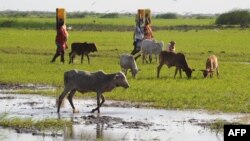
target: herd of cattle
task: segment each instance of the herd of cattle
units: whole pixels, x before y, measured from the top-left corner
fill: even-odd
[[[75,109],[72,99],[76,91],[83,93],[88,92],[97,92],[97,107],[90,112],[98,111],[99,114],[100,108],[105,101],[103,94],[104,92],[108,92],[112,90],[117,87],[121,87],[128,88],[129,86],[128,82],[126,78],[127,70],[130,70],[134,79],[139,70],[136,63],[134,56],[127,54],[121,54],[120,57],[120,65],[123,72],[108,74],[102,71],[95,72],[93,73],[85,71],[73,70],[68,71],[64,73],[64,89],[59,97],[58,108],[57,112],[60,113],[60,106],[65,96],[69,93],[67,97],[70,104],[72,108],[74,113],[79,111]],[[164,44],[162,41],[158,42],[154,40],[147,39],[142,41],[140,54],[142,54],[142,60],[147,62],[147,55],[149,55],[149,60],[151,64],[153,54],[155,55],[155,59],[159,58],[159,64],[157,68],[157,78],[159,78],[161,69],[164,64],[169,67],[176,67],[174,78],[179,70],[180,78],[182,70],[185,72],[188,78],[191,78],[192,73],[194,70],[189,67],[184,54],[166,51],[163,51]],[[69,54],[70,59],[69,63],[73,63],[74,55],[81,55],[81,64],[83,59],[83,55],[86,55],[89,63],[89,58],[88,53],[97,51],[96,43],[72,43],[71,47],[71,51]],[[205,78],[209,75],[212,79],[213,73],[216,70],[218,78],[219,73],[217,56],[212,55],[207,58],[206,64],[206,68],[202,71]]]

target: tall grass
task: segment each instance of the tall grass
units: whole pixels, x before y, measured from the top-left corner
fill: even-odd
[[[178,77],[173,79],[174,68],[169,68],[163,67],[160,75],[160,79],[156,79],[156,68],[158,63],[146,64],[142,64],[141,57],[137,61],[137,65],[141,70],[136,79],[132,79],[131,74],[128,74],[127,77],[131,87],[126,90],[119,88],[104,95],[109,99],[142,102],[148,102],[157,107],[172,109],[204,109],[216,111],[237,112],[250,112],[250,70],[250,50],[248,49],[250,45],[249,34],[250,30],[227,29],[229,30],[204,30],[183,32],[181,31],[158,31],[153,33],[157,40],[162,40],[166,43],[171,40],[177,41],[176,48],[177,52],[181,52],[185,53],[188,63],[191,67],[196,69],[191,80],[187,80],[184,73],[182,79]],[[95,42],[99,52],[91,54],[90,59],[91,64],[87,64],[86,56],[83,64],[80,64],[80,57],[76,58],[75,64],[67,64],[69,49],[65,56],[66,60],[66,64],[61,64],[58,59],[54,65],[50,63],[56,48],[54,42],[55,34],[54,30],[22,30],[6,28],[0,28],[0,37],[1,41],[0,48],[0,83],[17,83],[21,84],[25,83],[46,84],[60,86],[57,92],[62,90],[63,86],[63,73],[68,70],[73,69],[78,69],[92,71],[103,70],[108,73],[120,71],[120,67],[118,63],[120,53],[129,53],[132,49],[132,32],[113,32],[71,31],[68,42],[69,46],[73,42],[80,41]],[[212,54],[218,55],[220,74],[219,78],[207,79],[202,79],[202,74],[198,69],[204,69],[206,58]]]

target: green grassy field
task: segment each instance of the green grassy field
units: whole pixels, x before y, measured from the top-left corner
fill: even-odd
[[[127,77],[131,87],[126,90],[118,88],[110,93],[104,94],[108,99],[138,102],[149,102],[155,107],[170,109],[204,109],[213,111],[236,112],[250,112],[250,49],[250,39],[249,41],[250,30],[231,29],[223,30],[200,30],[199,31],[191,30],[187,32],[173,30],[169,31],[165,30],[154,32],[154,35],[157,40],[163,40],[166,45],[168,41],[173,40],[177,41],[176,48],[177,52],[183,52],[186,56],[189,65],[196,70],[192,75],[192,79],[188,80],[183,73],[184,78],[173,78],[175,68],[162,67],[160,79],[156,79],[156,68],[158,64],[155,61],[151,64],[142,64],[141,57],[137,61],[137,66],[141,69],[136,79],[132,79],[131,74],[128,74]],[[63,73],[68,70],[73,69],[78,69],[92,71],[103,70],[108,73],[120,71],[119,60],[119,54],[124,53],[130,53],[132,49],[132,32],[108,32],[86,31],[71,31],[68,42],[69,46],[73,42],[80,41],[95,42],[98,48],[98,52],[91,55],[90,58],[91,63],[88,66],[86,56],[84,59],[84,63],[80,65],[80,57],[76,58],[75,64],[68,64],[68,59],[69,48],[66,52],[66,64],[59,63],[59,57],[54,65],[50,63],[56,49],[54,41],[56,32],[53,30],[32,30],[5,28],[0,28],[0,83],[10,83],[25,84],[29,83],[38,84],[45,84],[59,86],[58,90],[52,94],[57,97],[63,89]],[[220,77],[211,79],[203,79],[202,74],[199,70],[205,68],[205,62],[207,57],[212,54],[218,55],[220,70]],[[94,97],[96,94],[89,94]]]

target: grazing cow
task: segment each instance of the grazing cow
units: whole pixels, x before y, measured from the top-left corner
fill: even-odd
[[[137,65],[133,56],[128,54],[122,54],[120,57],[120,65],[122,70],[125,74],[125,75],[127,74],[127,70],[130,69],[132,74],[132,77],[135,78],[137,73],[138,73],[139,69],[138,69]]]
[[[109,74],[107,74],[102,71],[98,71],[93,73],[85,71],[71,70],[64,73],[64,90],[59,97],[58,108],[57,112],[59,113],[60,111],[60,106],[65,96],[69,93],[67,97],[70,104],[73,109],[73,113],[79,112],[75,109],[72,99],[76,91],[83,93],[90,92],[96,92],[97,94],[97,108],[96,108],[91,111],[92,113],[96,111],[100,112],[100,108],[105,101],[105,99],[103,95],[104,92],[109,92],[115,88],[117,87],[121,87],[128,88],[129,86],[128,82],[125,75],[121,72]],[[102,101],[100,103],[100,97]]]
[[[83,55],[86,55],[88,60],[88,64],[90,63],[89,59],[89,55],[88,55],[90,52],[94,52],[98,50],[97,49],[95,43],[89,43],[83,42],[85,43],[72,43],[71,46],[71,52],[69,54],[70,59],[69,64],[72,63],[73,63],[73,58],[74,60],[75,55],[81,55],[81,65],[83,62]]]
[[[218,64],[218,60],[216,56],[215,55],[211,55],[211,57],[210,55],[206,62],[206,68],[205,70],[201,70],[203,73],[204,78],[206,78],[209,74],[211,79],[213,76],[214,69],[215,71],[216,69],[217,77],[219,76],[219,73],[218,66],[219,68]]]
[[[162,51],[160,54],[159,58],[160,62],[159,60],[159,66],[157,68],[157,78],[159,78],[160,71],[163,65],[166,64],[168,67],[169,68],[173,66],[177,67],[176,68],[174,77],[175,79],[178,70],[179,70],[180,76],[181,77],[182,77],[181,72],[182,69],[186,74],[188,78],[191,78],[192,72],[193,71],[195,70],[193,69],[191,69],[188,65],[184,54],[182,53],[176,53],[172,52]]]
[[[162,49],[164,45],[163,41],[158,42],[154,40],[148,39],[146,39],[142,41],[141,50],[142,55],[143,59],[142,57],[143,61],[142,61],[144,64],[144,59],[148,64],[148,61],[146,59],[147,54],[149,54],[149,60],[151,64],[152,58],[152,54],[155,54],[155,58],[157,63],[157,58],[160,53],[163,49]]]

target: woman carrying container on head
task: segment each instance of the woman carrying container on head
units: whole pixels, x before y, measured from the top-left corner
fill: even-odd
[[[144,39],[152,39],[153,37],[153,32],[150,24],[151,22],[150,18],[146,18],[145,20],[144,33]],[[148,17],[147,14],[146,17]]]
[[[133,41],[134,48],[132,52],[131,51],[131,55],[135,55],[137,53],[141,50],[141,43],[144,37],[144,34],[140,27],[141,26],[137,24],[135,28],[135,30],[133,34],[133,38],[134,42]]]
[[[57,47],[56,52],[52,60],[51,61],[52,63],[55,62],[56,58],[59,56],[61,56],[61,62],[64,63],[64,52],[67,47],[67,44],[66,44],[68,37],[68,33],[66,29],[66,25],[65,25],[63,20],[59,20],[58,23],[57,27],[57,31],[56,40],[55,38],[56,45]]]

